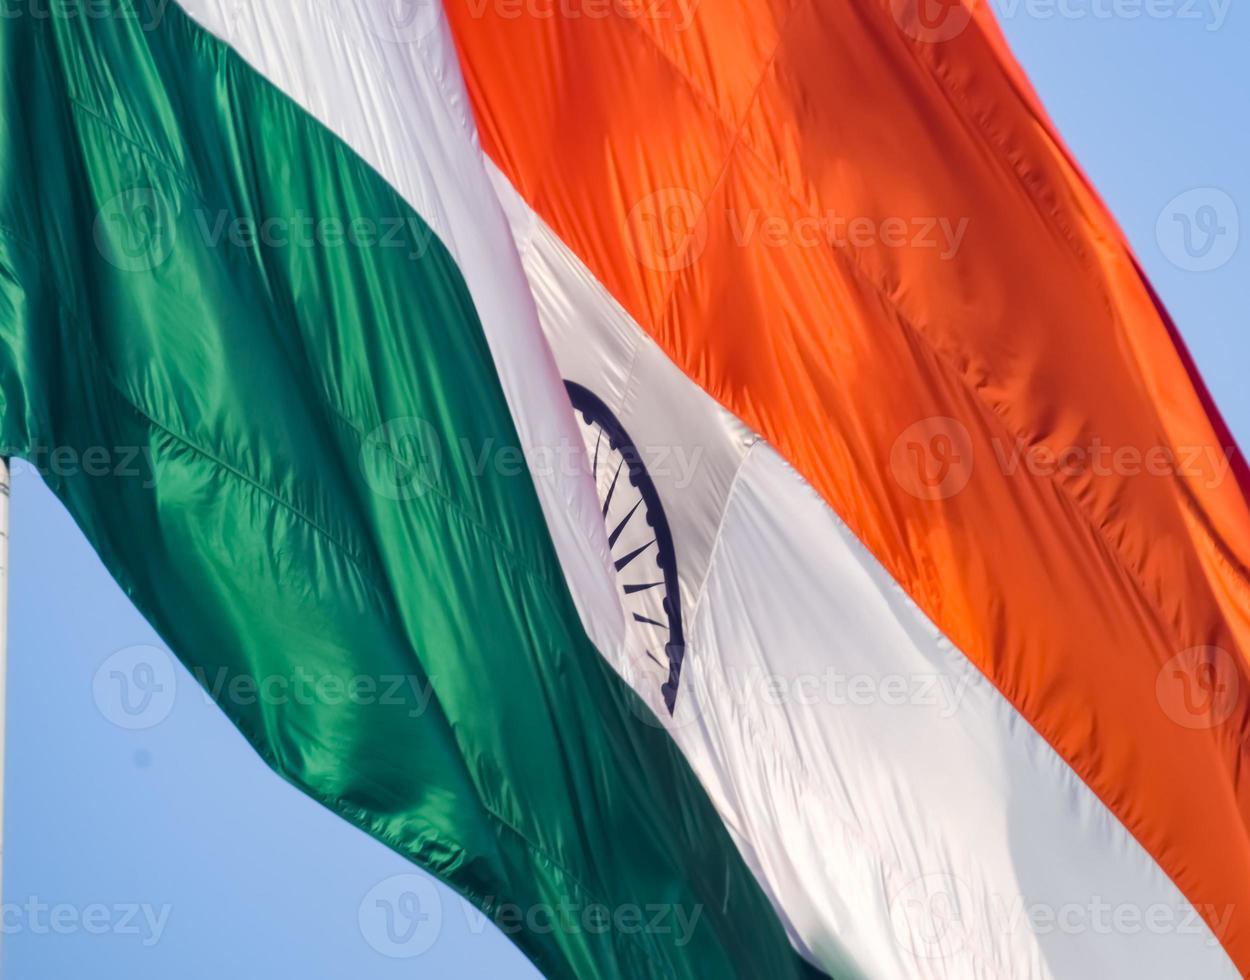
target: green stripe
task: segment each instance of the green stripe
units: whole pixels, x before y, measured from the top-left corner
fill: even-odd
[[[118,582],[197,676],[291,680],[303,671],[356,684],[354,697],[218,698],[226,713],[276,771],[348,820],[441,877],[512,931],[516,909],[579,909],[513,937],[551,977],[779,977],[803,973],[779,924],[690,770],[664,733],[638,720],[639,705],[586,639],[561,574],[529,476],[493,465],[474,473],[475,449],[516,445],[516,435],[472,301],[450,255],[382,178],[221,44],[172,7],[151,31],[132,16],[1,20],[4,112],[0,112],[0,387],[3,449],[47,465],[51,447],[69,447],[85,462],[88,448],[150,451],[157,468],[47,476]],[[581,911],[600,904],[610,911],[662,904],[699,917],[693,936],[613,922],[602,932]],[[287,220],[268,227],[269,244],[249,244],[232,221],[249,217]],[[405,249],[368,242],[403,221]],[[357,219],[355,242],[335,242],[335,222]],[[425,709],[411,687],[429,682],[434,696]],[[384,698],[382,689],[398,677],[411,682]]]

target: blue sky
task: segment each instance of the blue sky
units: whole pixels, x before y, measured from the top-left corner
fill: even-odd
[[[158,980],[291,975],[312,980],[405,977],[527,978],[538,975],[504,937],[443,887],[396,876],[421,873],[289,788],[262,765],[185,672],[172,668],[146,717],[161,716],[152,728],[126,728],[106,694],[115,651],[161,642],[110,579],[36,473],[18,463],[13,503],[7,799],[4,878],[6,975],[21,980]],[[1250,22],[1240,0],[992,0],[1010,41],[1068,142],[1124,227],[1242,445],[1250,445],[1250,245],[1250,117]],[[378,923],[375,901],[415,891],[442,919],[418,955],[395,958]]]

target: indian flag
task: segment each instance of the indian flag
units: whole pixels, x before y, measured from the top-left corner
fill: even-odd
[[[1236,977],[1250,972],[1249,473],[1126,241],[1056,134],[983,4],[921,0],[302,0],[104,0],[0,20],[0,450],[22,457],[53,447],[133,446],[151,455],[156,477],[53,475],[52,485],[127,593],[197,676],[255,681],[310,672],[332,696],[221,702],[265,762],[306,793],[448,883],[492,918],[525,910],[516,942],[552,978]]]

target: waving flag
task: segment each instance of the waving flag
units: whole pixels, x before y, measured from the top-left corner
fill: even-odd
[[[338,695],[220,703],[268,764],[324,804],[448,882],[502,925],[547,974],[564,977],[1235,977],[1250,970],[1250,805],[1241,777],[1246,743],[1250,476],[1120,233],[1058,140],[983,7],[865,0],[455,2],[191,0],[167,7],[118,3],[89,17],[5,18],[0,219],[0,387],[4,452],[130,445],[151,454],[155,480],[79,472],[50,479],[114,575],[198,676],[272,680],[311,671]]]
[[[763,0],[677,9],[634,4],[631,16],[522,16],[448,6],[485,147],[494,163],[547,332],[565,375],[597,390],[636,440],[704,449],[697,480],[663,494],[677,543],[686,643],[675,734],[804,954],[838,976],[1234,976],[1249,971],[1245,660],[1250,539],[1246,469],[1122,236],[1057,138],[983,6]],[[700,721],[681,728],[683,696]]]

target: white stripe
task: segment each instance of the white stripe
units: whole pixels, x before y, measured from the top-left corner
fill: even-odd
[[[690,643],[673,731],[803,952],[837,975],[949,977],[1233,977],[1237,974],[1211,934],[1152,860],[1044,742],[923,616],[810,489],[771,451],[677,371],[580,264],[513,194],[504,195],[525,252],[525,266],[561,367],[607,399],[638,443],[699,457],[692,469],[676,462],[655,476],[677,539]],[[387,0],[183,0],[187,10],[379,169],[439,235],[459,261],[484,324],[525,448],[560,446],[578,438],[476,144],[453,47],[442,20],[391,23]],[[656,677],[639,653],[621,653],[626,631],[593,485],[557,470],[535,474],[544,510],[587,630],[627,678],[654,702]],[[929,705],[914,686],[931,678],[948,700]]]
[[[796,946],[836,977],[1237,977],[1237,972],[1207,926],[1154,861],[1060,757],[928,619],[810,487],[766,444],[757,440],[675,367],[492,167],[556,356],[565,375],[598,391],[637,444],[700,459],[693,472],[678,464],[654,474],[676,539],[690,642],[672,731],[789,927]]]

